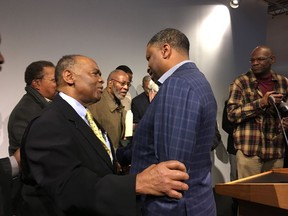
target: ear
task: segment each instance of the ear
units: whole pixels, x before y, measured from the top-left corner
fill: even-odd
[[[107,84],[108,88],[111,89],[113,85],[113,81],[111,80],[109,80]]]
[[[37,90],[39,90],[41,86],[40,81],[40,79],[34,79],[33,81],[32,79],[31,86],[32,87]]]
[[[164,59],[167,59],[171,56],[172,50],[171,46],[167,43],[164,43],[161,49],[162,55]]]
[[[62,75],[64,82],[65,82],[69,85],[72,86],[70,85],[74,85],[75,81],[74,73],[72,71],[68,70],[64,70],[62,73]]]
[[[273,54],[271,57],[271,64],[274,64],[276,62],[276,58]]]

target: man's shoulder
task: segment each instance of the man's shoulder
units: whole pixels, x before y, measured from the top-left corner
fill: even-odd
[[[93,110],[105,109],[109,107],[108,106],[109,102],[110,102],[113,100],[109,101],[109,98],[109,97],[106,96],[102,94],[101,97],[101,99],[97,102],[89,106],[89,108],[93,113]]]
[[[104,95],[104,91],[102,95],[101,94],[101,99],[97,102],[89,106],[88,107],[88,108],[91,112],[94,118],[95,118],[99,121],[100,121],[100,117],[103,116],[108,115],[110,112],[109,104],[111,104],[113,102],[111,98],[109,101],[109,95],[105,94]]]
[[[25,105],[33,104],[37,104],[36,100],[29,94],[27,93],[23,95],[21,99],[20,99],[16,105],[16,106]]]
[[[279,73],[273,71],[272,74],[272,76],[276,79],[280,80],[284,80],[288,81],[287,77]]]
[[[167,80],[164,84],[168,85],[169,89],[171,87],[175,87],[179,88],[184,87],[182,88],[192,87],[201,83],[206,83],[208,82],[205,76],[197,67],[194,63],[189,62],[187,63],[183,64],[188,66],[184,67],[181,67],[172,74]]]
[[[22,116],[26,116],[26,118],[29,118],[29,113],[33,115],[36,114],[42,110],[42,109],[41,105],[34,100],[29,94],[25,94],[19,101],[15,106],[11,112],[10,115],[10,117],[21,115]]]
[[[47,125],[47,124],[51,125],[55,123],[55,124],[59,124],[59,122],[62,122],[64,116],[69,116],[69,119],[71,119],[71,113],[74,113],[74,111],[76,116],[77,114],[74,110],[65,100],[61,99],[60,100],[56,100],[54,101],[48,106],[41,110],[41,111],[38,115],[34,116],[37,117],[37,122],[45,122],[47,123],[42,123],[42,125]]]
[[[147,97],[145,93],[146,92],[142,92],[142,93],[138,95],[132,99],[132,102],[135,101],[133,102],[142,100],[146,97]]]
[[[95,104],[96,107],[97,105],[99,106],[101,105],[102,107],[104,103],[104,105],[106,104],[114,102],[112,97],[107,90],[108,89],[104,89],[103,94],[102,92],[101,99],[96,103]]]
[[[251,79],[255,79],[256,81],[256,79],[252,72],[250,71],[248,71],[239,75],[234,79],[234,83],[237,82],[244,82],[242,81],[246,82],[250,80]]]

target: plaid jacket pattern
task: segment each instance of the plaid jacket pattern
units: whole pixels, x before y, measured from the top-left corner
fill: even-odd
[[[258,86],[257,80],[252,71],[248,71],[247,73],[241,75],[237,78],[234,81],[230,86],[230,94],[227,107],[228,117],[229,120],[237,125],[233,132],[235,148],[242,151],[245,155],[252,156],[258,156],[262,159],[276,159],[284,157],[285,141],[279,129],[280,121],[277,115],[275,108],[272,106],[262,109],[260,105],[260,101],[263,95],[259,89]],[[286,94],[288,89],[288,82],[287,78],[274,72],[272,74],[272,79],[275,83],[274,90],[279,93]]]
[[[190,62],[182,65],[162,84],[159,91],[148,108],[145,114],[138,125],[133,140],[134,145],[131,169],[131,173],[138,173],[150,165],[156,163],[168,160],[178,160],[184,163],[191,178],[187,182],[190,190],[183,192],[183,198],[179,200],[173,199],[166,197],[159,197],[147,196],[144,201],[143,216],[175,215],[180,216],[192,215],[203,216],[212,216],[216,215],[215,206],[211,183],[211,166],[210,151],[215,133],[216,109],[217,111],[216,102],[212,90],[204,75],[198,69],[195,64]]]

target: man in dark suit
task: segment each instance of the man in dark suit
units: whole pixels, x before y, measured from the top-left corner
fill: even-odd
[[[40,60],[30,63],[26,68],[24,77],[26,85],[25,90],[26,92],[17,104],[13,109],[9,117],[8,124],[9,150],[9,154],[13,155],[17,149],[19,149],[24,132],[27,126],[32,119],[39,115],[44,108],[49,105],[56,93],[55,72],[55,67],[53,63],[49,61]],[[21,215],[22,200],[21,191],[22,184],[19,177],[14,178],[12,184],[12,200],[13,214],[17,215]]]
[[[103,215],[108,216],[118,215],[133,216],[137,215],[136,194],[168,195],[175,198],[181,198],[183,191],[188,189],[187,185],[183,181],[189,178],[182,163],[175,161],[170,161],[150,166],[142,172],[136,175],[117,176],[115,156],[113,148],[102,127],[98,124],[105,142],[101,142],[92,131],[86,118],[87,106],[100,100],[103,89],[103,80],[98,66],[95,61],[90,58],[79,55],[69,55],[61,58],[56,67],[55,77],[59,93],[55,98],[50,106],[45,109],[41,116],[33,121],[28,128],[22,142],[21,153],[24,186],[23,193],[25,202],[24,215],[75,216]],[[108,155],[106,148],[110,150]]]
[[[13,109],[9,117],[8,124],[9,148],[9,153],[10,155],[14,154],[16,150],[20,147],[21,140],[25,130],[30,121],[41,113],[41,112],[53,99],[56,93],[55,72],[55,67],[52,62],[48,61],[41,60],[30,63],[27,67],[24,74],[26,84],[25,89],[26,92],[17,104]]]
[[[199,215],[212,216],[216,215],[215,206],[211,182],[211,165],[210,152],[215,134],[216,113],[217,109],[216,102],[210,85],[203,74],[199,70],[196,65],[189,60],[189,40],[183,33],[175,29],[169,28],[161,31],[154,36],[148,43],[146,50],[146,56],[152,80],[159,83],[159,90],[137,127],[133,140],[134,147],[133,151],[131,169],[131,173],[139,173],[146,167],[152,164],[171,159],[181,161],[186,165],[190,178],[186,181],[189,186],[189,190],[183,193],[183,198],[179,200],[174,199],[164,196],[160,197],[150,196],[146,196],[143,208],[143,215],[175,215],[179,216],[190,215]]]

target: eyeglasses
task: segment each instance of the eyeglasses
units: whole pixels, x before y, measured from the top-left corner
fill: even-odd
[[[123,88],[126,84],[128,88],[129,86],[130,88],[131,84],[130,82],[124,82],[126,81],[121,82],[115,79],[110,79],[117,82],[118,82]]]
[[[51,82],[56,83],[56,82],[55,78],[47,78],[43,77],[41,78],[37,78],[35,79],[42,80],[46,80]]]
[[[55,83],[56,82],[55,78],[48,78],[42,77],[44,78],[40,78],[40,79],[49,81]]]
[[[260,62],[264,61],[268,59],[271,59],[273,57],[271,56],[267,57],[262,57],[256,58],[252,58],[248,61],[251,63],[255,61]]]

